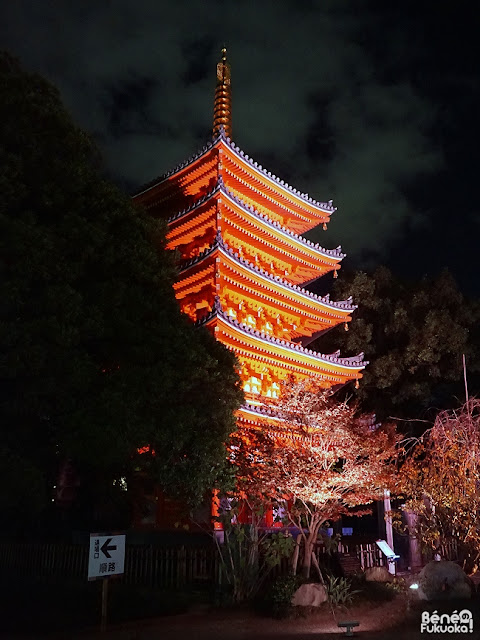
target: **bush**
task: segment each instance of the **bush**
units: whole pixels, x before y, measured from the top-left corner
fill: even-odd
[[[386,602],[394,599],[398,592],[392,583],[369,582],[365,581],[360,592],[362,597],[369,601],[378,602]]]
[[[279,619],[288,617],[292,611],[292,599],[295,592],[302,583],[302,579],[298,576],[292,574],[278,577],[272,583],[265,598],[266,612],[274,617]]]

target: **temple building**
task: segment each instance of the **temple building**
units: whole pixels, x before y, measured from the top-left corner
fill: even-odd
[[[315,352],[308,348],[309,343],[334,326],[342,324],[347,328],[355,307],[351,299],[337,302],[311,292],[305,287],[331,271],[336,278],[344,255],[340,248],[326,249],[304,238],[302,234],[319,225],[326,229],[335,208],[331,202],[318,202],[289,185],[256,162],[231,141],[231,73],[224,49],[218,66],[214,106],[213,138],[200,151],[165,175],[142,187],[134,197],[134,201],[156,217],[166,218],[168,222],[167,247],[178,254],[179,273],[175,286],[175,293],[182,310],[195,322],[206,326],[218,340],[236,353],[247,403],[238,412],[238,421],[255,422],[270,399],[278,397],[282,381],[292,374],[297,378],[316,377],[326,389],[358,381],[366,364],[362,354],[349,358],[341,357],[339,353],[325,354]]]

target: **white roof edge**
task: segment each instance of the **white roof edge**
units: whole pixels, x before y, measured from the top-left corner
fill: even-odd
[[[291,197],[295,198],[314,206],[327,214],[331,215],[338,209],[332,205],[333,201],[325,202],[318,202],[306,194],[301,193],[284,181],[265,169],[246,154],[226,136],[221,135],[220,140],[225,142],[229,149],[240,159],[247,162],[252,169],[260,174],[271,183],[285,192]]]
[[[359,361],[356,365],[344,363],[342,358],[330,357],[325,354],[319,354],[294,343],[287,342],[282,340],[260,335],[261,332],[251,329],[245,325],[237,322],[232,322],[224,312],[214,308],[214,311],[204,320],[199,324],[205,324],[211,320],[215,315],[221,318],[229,325],[247,335],[252,335],[258,340],[268,345],[274,344],[288,352],[301,353],[308,358],[318,362],[318,361],[330,364],[334,364],[346,370],[363,370],[367,365],[368,361]],[[353,362],[353,356],[345,359]]]

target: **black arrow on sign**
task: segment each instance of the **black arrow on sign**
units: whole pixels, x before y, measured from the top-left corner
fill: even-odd
[[[111,558],[109,551],[113,551],[117,550],[117,546],[113,545],[109,546],[112,540],[112,538],[108,538],[104,543],[101,548],[101,550],[103,553],[107,558]]]

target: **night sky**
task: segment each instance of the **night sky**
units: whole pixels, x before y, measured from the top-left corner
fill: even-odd
[[[225,44],[232,69],[234,143],[273,173],[318,200],[332,200],[338,208],[327,231],[315,230],[309,235],[328,249],[341,244],[347,255],[343,266],[358,269],[386,263],[397,273],[416,278],[437,273],[443,266],[450,268],[464,292],[480,295],[477,258],[480,216],[478,191],[480,162],[478,149],[480,102],[477,41],[479,24],[475,2],[324,0],[221,1],[97,0],[17,0],[3,3],[0,12],[0,47],[19,57],[24,66],[47,77],[60,89],[63,99],[79,125],[93,134],[105,157],[106,168],[115,181],[128,192],[168,170],[197,151],[211,136],[216,63]]]

